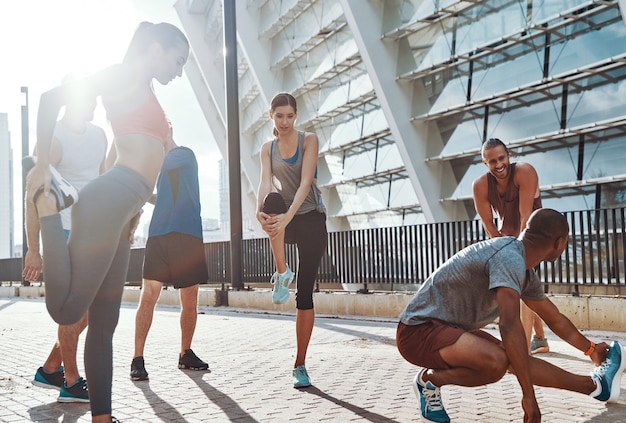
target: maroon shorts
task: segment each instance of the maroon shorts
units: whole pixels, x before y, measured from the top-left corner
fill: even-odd
[[[398,325],[396,337],[396,341],[399,352],[407,361],[415,365],[431,369],[449,369],[450,367],[442,358],[439,350],[447,346],[454,344],[460,337],[463,333],[470,333],[495,343],[501,346],[501,341],[488,333],[481,330],[477,330],[469,332],[461,328],[449,325],[437,320],[431,320],[429,322],[417,325],[407,325],[401,322]]]

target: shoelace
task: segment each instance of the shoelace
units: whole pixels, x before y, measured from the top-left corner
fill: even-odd
[[[270,280],[271,285],[272,284],[276,284],[276,282],[280,281],[280,276],[276,271],[272,276]]]
[[[606,373],[608,369],[611,364],[611,359],[607,358],[601,365],[595,368],[594,373],[598,375],[599,376],[605,376]]]
[[[439,411],[444,409],[442,402],[440,388],[430,389],[426,387],[422,390],[424,395],[428,409],[432,411]]]

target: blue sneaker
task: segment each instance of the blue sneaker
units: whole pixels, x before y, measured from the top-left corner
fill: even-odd
[[[620,385],[622,372],[624,371],[625,364],[622,358],[623,354],[622,347],[618,341],[613,341],[610,346],[609,351],[605,360],[602,364],[594,369],[591,375],[601,389],[600,394],[594,396],[595,399],[608,402],[617,402],[620,395]]]
[[[39,367],[36,373],[34,379],[30,382],[35,386],[46,388],[60,390],[64,383],[64,370],[62,365],[55,371],[50,373],[45,371],[43,367]]]
[[[422,376],[427,370],[423,369],[414,377],[412,386],[415,393],[419,400],[421,413],[423,417],[427,420],[439,423],[449,423],[450,419],[442,403],[440,388],[433,385],[430,381],[424,383]]]
[[[311,386],[311,381],[308,374],[305,365],[300,365],[293,369],[292,373],[293,377],[293,384],[294,388],[302,388]]]
[[[88,389],[86,380],[81,377],[79,377],[73,385],[69,386],[64,382],[63,386],[60,391],[59,397],[57,398],[57,402],[64,403],[89,403],[89,398]]]
[[[274,286],[273,287],[273,292],[272,297],[273,303],[278,304],[284,303],[288,300],[289,296],[289,286],[294,278],[294,274],[287,265],[287,270],[282,274],[275,272],[271,278],[271,282]]]

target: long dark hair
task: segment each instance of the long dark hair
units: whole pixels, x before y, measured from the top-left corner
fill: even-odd
[[[274,112],[277,107],[286,106],[291,106],[297,114],[297,103],[295,98],[290,94],[286,92],[280,92],[275,95],[272,99],[270,105],[270,111]],[[273,130],[273,134],[276,138],[278,136],[278,132],[274,126]]]
[[[173,25],[165,22],[157,24],[145,21],[140,23],[135,31],[123,60],[124,63],[130,63],[139,57],[143,56],[147,51],[150,45],[155,42],[159,43],[165,50],[174,47],[179,43],[183,43],[189,48],[189,43],[187,38],[180,29]]]

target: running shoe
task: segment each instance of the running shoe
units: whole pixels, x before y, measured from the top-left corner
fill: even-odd
[[[89,403],[89,397],[87,383],[85,379],[80,376],[73,385],[69,386],[64,382],[63,386],[60,391],[59,397],[57,398],[57,402],[64,403]]]
[[[450,419],[442,403],[440,388],[433,385],[430,381],[424,383],[422,376],[427,370],[423,369],[414,377],[412,387],[418,399],[422,416],[427,420],[439,423],[449,423]]]
[[[311,386],[311,381],[306,369],[305,365],[300,365],[295,368],[292,371],[293,380],[293,384],[294,388],[302,388]]]
[[[50,373],[46,371],[41,367],[37,370],[33,380],[30,382],[35,386],[44,388],[60,390],[63,386],[64,382],[64,374],[63,365],[55,371]]]
[[[294,274],[287,265],[287,270],[281,274],[277,272],[272,276],[271,281],[273,285],[273,292],[272,297],[273,303],[278,304],[284,303],[288,300],[289,296],[289,286],[294,278]]]
[[[67,180],[63,178],[57,170],[51,165],[49,167],[51,176],[50,189],[50,193],[54,195],[57,203],[57,209],[60,211],[69,207],[78,201],[78,192],[75,187],[70,184]],[[21,160],[25,171],[30,171],[34,167],[35,161],[33,157],[29,156],[26,156]],[[40,187],[35,193],[33,197],[33,202],[44,192],[43,187]]]
[[[546,338],[540,338],[536,336],[533,336],[530,349],[531,349],[531,354],[545,353],[549,352],[550,349]]]
[[[145,368],[145,365],[143,356],[133,358],[131,365],[131,369],[130,376],[131,380],[136,381],[148,380],[148,373]]]
[[[613,341],[610,346],[607,356],[603,363],[592,371],[591,376],[601,388],[601,392],[593,398],[601,401],[612,402],[617,402],[620,396],[620,388],[621,376],[624,370],[625,364],[623,360],[623,349],[618,341]]]
[[[198,357],[196,355],[191,349],[186,349],[183,355],[179,356],[179,360],[178,367],[179,369],[200,370],[207,370],[209,367],[209,365]]]

